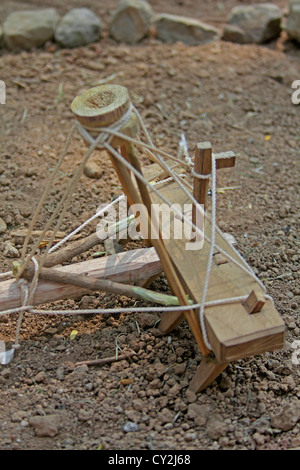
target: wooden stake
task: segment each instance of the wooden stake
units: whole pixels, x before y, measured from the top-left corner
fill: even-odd
[[[101,365],[108,364],[114,362],[123,360],[138,355],[138,353],[134,352],[130,352],[115,356],[104,358],[99,359],[82,361],[75,363],[75,366],[86,365]]]
[[[195,156],[194,169],[196,173],[203,176],[208,175],[208,178],[202,178],[194,177],[194,188],[193,195],[199,204],[202,204],[206,210],[207,195],[208,191],[209,177],[211,173],[211,163],[212,147],[210,142],[203,142],[201,143],[197,143],[195,152]],[[193,207],[192,220],[195,225],[196,223],[196,209],[194,205]]]

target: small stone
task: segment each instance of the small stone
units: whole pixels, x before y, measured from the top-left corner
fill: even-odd
[[[99,168],[99,165],[95,162],[90,162],[85,166],[84,171],[85,176],[92,179],[100,179],[103,174],[103,169]]]
[[[174,367],[174,374],[176,375],[180,375],[184,374],[186,369],[186,364],[184,363],[180,363],[182,364],[176,364]]]
[[[143,400],[141,399],[135,399],[132,401],[132,405],[135,410],[139,411],[143,411],[145,408],[145,404]]]
[[[133,432],[138,431],[138,425],[134,422],[133,422],[130,421],[126,422],[123,428],[124,432]]]
[[[34,428],[35,432],[38,437],[53,437],[58,434],[61,420],[59,415],[53,414],[54,415],[39,416],[35,416],[29,419],[29,424]]]
[[[227,447],[229,443],[229,438],[226,436],[224,436],[220,438],[218,442],[221,447]]]
[[[172,422],[174,418],[174,413],[170,410],[168,408],[164,408],[158,413],[157,418],[158,420],[161,425]]]
[[[196,438],[196,433],[188,432],[187,432],[184,437],[184,440],[187,442],[191,442],[195,440]]]
[[[4,244],[3,251],[3,255],[10,258],[17,258],[19,257],[19,253],[16,247],[10,241],[6,241]]]
[[[60,367],[56,370],[56,376],[58,380],[63,381],[64,379],[64,367],[62,366]]]
[[[227,424],[222,421],[220,417],[214,416],[210,418],[209,418],[207,423],[207,427],[206,428],[208,436],[213,440],[217,440],[226,435],[227,429]]]
[[[282,12],[279,7],[270,3],[262,3],[264,4],[259,4],[240,6],[234,7],[231,11],[227,23],[224,28],[223,35],[224,40],[243,44],[250,43],[254,43],[259,44],[267,42],[280,36],[281,26]]]
[[[142,329],[152,328],[159,319],[159,316],[155,314],[147,313],[139,313],[137,317],[137,321],[139,325]]]
[[[219,36],[219,31],[215,28],[193,18],[189,18],[181,16],[169,14],[161,14],[156,17],[155,24],[157,34],[157,38],[164,42],[173,43],[180,41],[188,45],[193,45],[202,44],[217,40]]]
[[[210,405],[204,404],[192,403],[188,405],[188,410],[187,417],[194,420],[196,424],[201,426],[205,424],[207,421],[210,413],[212,409]]]
[[[200,415],[201,409],[201,405],[194,403],[192,403],[188,405],[188,409],[187,416],[189,419],[193,419]]]
[[[56,334],[58,330],[56,329],[58,328],[50,327],[46,329],[45,332],[46,333],[50,335],[52,335]]]
[[[286,27],[286,31],[289,38],[298,41],[300,44],[300,0],[290,0],[289,7],[289,11],[287,19]]]
[[[255,432],[257,433],[254,433],[253,438],[257,445],[263,445],[265,442],[265,436],[259,433],[260,432]]]
[[[88,410],[80,409],[78,415],[78,419],[81,421],[87,421],[93,418],[94,414],[94,411],[92,410]]]
[[[80,309],[92,309],[97,307],[98,305],[98,301],[96,297],[91,295],[84,295],[81,299],[79,305]]]
[[[1,217],[0,220],[0,234],[5,232],[7,230],[7,226],[5,222]]]
[[[125,413],[126,417],[128,418],[130,422],[138,423],[138,422],[140,419],[140,413],[137,411],[133,409],[129,409],[131,410],[126,410]]]
[[[168,394],[170,397],[174,397],[179,395],[181,388],[180,384],[178,383],[177,383],[173,385],[168,392]]]
[[[34,380],[36,383],[40,383],[44,381],[46,377],[46,375],[44,371],[40,371],[34,378]]]
[[[197,399],[197,395],[193,392],[188,389],[186,391],[186,398],[189,403],[192,403],[196,401]]]
[[[121,0],[113,14],[109,26],[109,34],[117,41],[132,44],[139,42],[148,34],[153,18],[153,13],[152,8],[146,1],[140,0]]]
[[[71,373],[66,376],[66,380],[70,381],[71,382],[77,382],[85,377],[88,373],[88,366],[85,364],[75,368]]]
[[[12,414],[11,419],[12,422],[20,422],[27,416],[27,412],[23,411],[24,410],[20,410]]]
[[[102,30],[102,22],[89,8],[73,8],[63,16],[55,31],[55,40],[64,47],[79,47],[97,41],[100,37]]]

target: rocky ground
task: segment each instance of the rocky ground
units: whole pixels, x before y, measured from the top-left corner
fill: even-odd
[[[95,316],[34,316],[26,313],[22,324],[19,347],[13,362],[0,368],[0,449],[153,450],[253,449],[282,450],[299,447],[299,321],[300,291],[299,282],[300,238],[299,234],[300,184],[299,144],[300,106],[292,104],[292,82],[300,77],[300,48],[283,38],[267,46],[241,45],[223,42],[191,47],[181,44],[167,45],[150,38],[135,46],[125,46],[105,37],[100,42],[78,49],[62,49],[50,43],[40,49],[13,54],[3,50],[0,59],[1,78],[7,85],[7,104],[1,106],[0,186],[2,231],[0,235],[0,252],[1,271],[6,272],[20,253],[23,241],[12,236],[15,230],[28,227],[36,206],[74,120],[70,108],[71,101],[82,90],[101,82],[121,84],[128,88],[134,103],[140,111],[157,146],[176,152],[181,132],[185,133],[191,152],[198,141],[210,140],[215,151],[234,150],[238,157],[236,167],[218,174],[218,187],[228,189],[218,193],[218,221],[220,228],[236,237],[238,249],[266,285],[286,326],[286,344],[284,349],[234,362],[203,392],[196,395],[188,391],[188,385],[201,359],[199,349],[187,324],[183,323],[170,334],[162,337],[158,329],[158,314],[130,314]],[[98,174],[84,175],[77,187],[73,202],[60,228],[65,234],[95,212],[96,208],[121,193],[119,183],[105,155],[94,155],[89,165],[91,170],[97,165]],[[85,148],[80,138],[76,136],[35,228],[40,230],[53,211]],[[238,2],[167,2],[169,11],[192,16],[195,3],[203,10],[203,19],[220,26],[231,8]],[[43,306],[48,308],[70,309],[104,307],[129,307],[135,304],[128,298],[102,293]],[[0,338],[9,348],[14,341],[18,315],[0,316]],[[78,362],[114,356],[130,350],[137,354],[129,359],[98,366],[77,365]],[[89,6],[105,18],[114,2],[72,1],[69,6]],[[1,9],[5,13],[24,6],[21,2],[2,2]],[[167,11],[166,1],[157,0],[150,2],[157,11]],[[163,275],[152,287],[159,290],[168,290]],[[66,11],[56,0],[46,3]],[[38,2],[28,1],[26,6],[38,6]],[[284,8],[286,2],[273,2]],[[84,234],[94,231],[93,225]]]

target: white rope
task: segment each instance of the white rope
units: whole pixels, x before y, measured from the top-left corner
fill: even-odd
[[[157,313],[166,312],[182,312],[186,311],[199,309],[201,307],[201,303],[194,304],[190,304],[185,306],[179,306],[165,307],[161,306],[157,307],[135,307],[119,308],[87,309],[65,310],[46,310],[36,309],[32,308],[29,312],[33,314],[50,315],[54,314],[63,315],[108,314],[131,313],[136,313],[159,312]],[[247,295],[230,298],[222,299],[211,301],[205,302],[205,309],[223,305],[236,303],[240,303],[244,301],[249,297]],[[273,302],[272,296],[266,295],[265,298]]]
[[[17,281],[19,285],[21,290],[22,300],[22,305],[23,309],[20,312],[17,325],[16,331],[15,342],[12,347],[15,349],[19,347],[19,335],[22,321],[24,313],[29,310],[29,304],[32,300],[36,291],[38,283],[38,276],[39,266],[37,260],[32,256],[32,260],[34,264],[35,272],[29,289],[27,281],[22,278]]]
[[[209,252],[205,279],[202,291],[202,296],[200,309],[199,313],[200,319],[200,323],[204,342],[209,350],[213,350],[209,342],[206,329],[204,314],[205,302],[207,294],[210,276],[212,267],[214,251],[215,251],[216,227],[216,163],[213,153],[211,157],[212,161],[211,165],[212,169],[212,200],[211,235],[211,239],[210,250]]]
[[[49,253],[51,253],[67,242],[67,241],[78,233],[90,223],[102,215],[106,212],[112,207],[119,202],[125,198],[125,194],[122,194],[117,198],[113,201],[97,212],[82,224],[52,247],[49,251]],[[170,177],[163,180],[157,182],[151,183],[156,186],[163,184],[165,184],[173,180],[173,177]],[[180,176],[184,177],[186,175],[180,175]],[[6,274],[10,274],[11,272],[7,273],[3,273]]]
[[[92,128],[84,127],[77,121],[77,128],[84,139],[85,139],[89,142],[97,142],[96,148],[103,148],[105,143],[110,143],[116,133],[128,123],[131,117],[134,108],[131,102],[128,109],[124,114],[119,120],[109,126],[109,128],[104,127],[100,128]],[[95,140],[90,134],[91,129],[95,132],[100,132]],[[109,130],[111,132],[106,132]]]
[[[96,212],[93,216],[88,219],[82,224],[73,231],[70,233],[50,249],[49,252],[50,253],[54,251],[67,241],[78,233],[85,227],[94,220],[102,215],[106,212],[112,207],[120,201],[126,197],[123,193],[122,195],[117,198],[106,206],[100,210]]]

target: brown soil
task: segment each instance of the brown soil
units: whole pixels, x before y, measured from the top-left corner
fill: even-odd
[[[183,323],[167,336],[161,336],[157,328],[158,315],[130,314],[95,316],[36,316],[26,313],[22,325],[19,348],[13,361],[0,369],[0,449],[115,449],[119,450],[280,449],[299,447],[299,422],[284,430],[271,425],[272,417],[299,399],[299,366],[292,362],[293,342],[299,339],[300,288],[299,283],[299,238],[300,182],[299,147],[300,107],[291,103],[291,83],[300,77],[300,49],[283,39],[267,46],[239,45],[221,42],[190,48],[182,44],[164,45],[151,38],[133,47],[115,43],[105,35],[99,43],[72,50],[61,49],[50,43],[41,49],[13,54],[3,50],[0,60],[1,78],[7,85],[7,104],[1,106],[0,192],[1,196],[0,216],[7,224],[6,232],[0,235],[1,272],[10,269],[12,258],[3,255],[4,242],[13,241],[12,230],[28,227],[35,208],[74,120],[69,104],[79,92],[106,78],[129,89],[133,101],[142,114],[156,145],[171,151],[176,150],[180,136],[184,131],[192,153],[196,141],[210,140],[215,151],[234,150],[238,156],[236,167],[218,174],[218,187],[233,187],[218,195],[218,223],[223,230],[234,235],[240,252],[264,282],[286,324],[286,344],[285,349],[231,363],[212,385],[196,396],[186,390],[202,357],[187,324]],[[94,155],[102,174],[98,179],[82,177],[61,228],[66,233],[95,212],[96,208],[120,193],[119,183],[106,156]],[[160,1],[152,0],[151,4],[157,12],[166,11],[195,17],[195,7],[204,21],[221,26],[232,6],[241,2]],[[75,137],[60,174],[35,228],[41,229],[51,214],[85,149],[80,137]],[[132,306],[134,301],[102,292],[54,304],[61,309]],[[73,6],[89,6],[106,21],[117,1],[74,0],[63,6],[56,0],[49,0],[46,6],[56,6],[62,13]],[[138,353],[134,358],[106,365],[76,368],[76,362],[115,355],[117,351],[132,349]],[[54,436],[38,437],[32,424],[32,417],[55,415],[61,424]],[[9,348],[14,340],[18,315],[0,317],[0,337]],[[3,17],[13,10],[46,4],[32,0],[25,3],[3,1],[0,8]],[[126,432],[123,426],[128,422],[135,422],[139,431]],[[167,290],[163,276],[151,287]],[[77,338],[70,340],[72,330],[78,330]],[[287,1],[273,2],[286,8]],[[94,230],[94,226],[85,230],[84,235]]]

